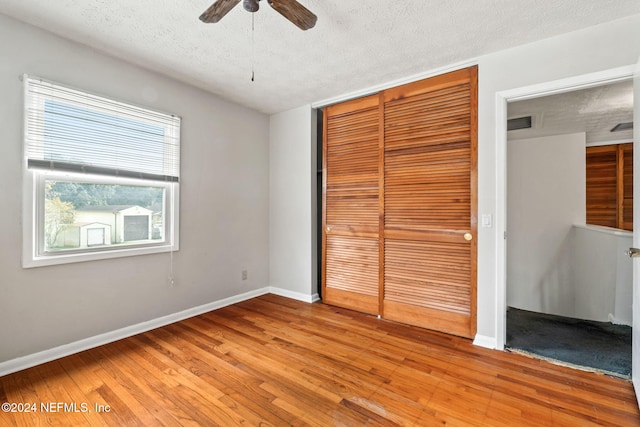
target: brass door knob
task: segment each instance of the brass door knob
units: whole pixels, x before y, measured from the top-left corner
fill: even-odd
[[[328,232],[332,231],[331,230],[331,229],[328,225],[326,228],[327,233]]]
[[[463,236],[466,241],[470,241],[474,238],[473,237],[471,233],[465,233],[464,236]]]

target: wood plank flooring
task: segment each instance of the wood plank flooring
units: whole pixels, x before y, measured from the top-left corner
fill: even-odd
[[[169,426],[230,426],[241,425],[280,426],[445,425],[466,426],[627,426],[640,425],[640,415],[630,382],[566,368],[518,355],[479,348],[463,339],[395,323],[319,303],[308,304],[272,295],[267,295],[0,378],[0,402],[36,403],[36,413],[0,413],[0,426],[64,425]],[[109,412],[98,412],[96,405],[109,408]]]

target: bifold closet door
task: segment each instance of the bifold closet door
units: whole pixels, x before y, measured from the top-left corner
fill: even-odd
[[[379,306],[379,122],[379,95],[374,95],[325,108],[324,129],[323,187],[323,282],[323,302],[372,314],[378,314]]]
[[[383,91],[384,131],[384,215],[383,248],[384,289],[382,315],[386,318],[470,338],[475,335],[476,328],[477,137],[477,69],[473,67]]]

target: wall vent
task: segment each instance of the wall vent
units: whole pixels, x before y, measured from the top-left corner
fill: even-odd
[[[507,130],[509,131],[523,129],[527,129],[532,128],[532,116],[523,116],[525,117],[513,118],[507,120]]]
[[[633,128],[633,122],[623,122],[625,123],[620,123],[613,127],[610,131],[611,132],[616,132],[628,130],[632,130]]]

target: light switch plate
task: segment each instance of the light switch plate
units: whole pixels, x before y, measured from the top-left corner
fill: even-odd
[[[484,228],[491,228],[493,224],[492,223],[492,215],[490,214],[482,214],[481,219],[481,226]]]

